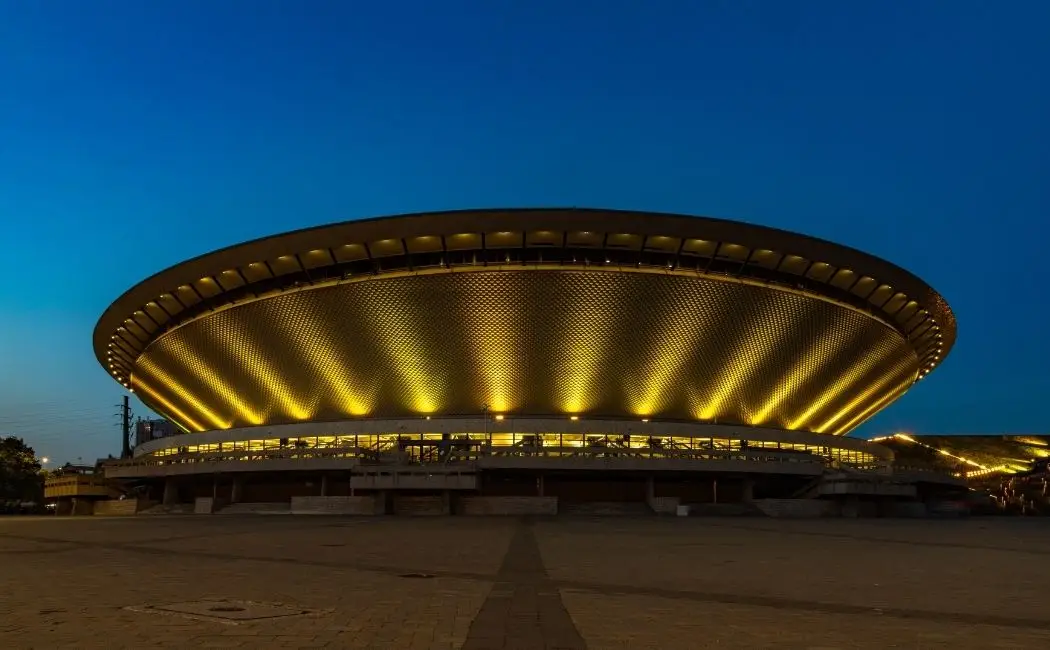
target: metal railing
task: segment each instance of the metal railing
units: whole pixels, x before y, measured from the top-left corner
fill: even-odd
[[[160,456],[152,455],[106,462],[105,468],[157,467],[174,465],[289,460],[353,459],[356,465],[379,467],[385,465],[432,467],[472,464],[481,459],[519,458],[526,459],[615,459],[709,461],[747,461],[751,462],[820,465],[829,469],[849,468],[858,471],[886,471],[888,463],[868,462],[849,464],[816,453],[758,448],[742,449],[695,448],[671,446],[635,447],[611,445],[569,446],[551,446],[524,444],[501,446],[480,440],[467,441],[449,441],[432,447],[406,448],[348,446],[344,447],[284,447],[277,449],[230,451],[185,452]]]

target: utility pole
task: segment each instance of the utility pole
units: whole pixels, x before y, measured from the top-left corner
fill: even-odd
[[[122,401],[121,410],[122,446],[121,458],[124,459],[131,457],[130,437],[131,419],[131,414],[129,402],[129,396],[125,394]]]

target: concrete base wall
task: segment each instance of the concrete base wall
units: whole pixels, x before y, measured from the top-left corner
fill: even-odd
[[[675,515],[680,504],[680,497],[651,497],[647,499],[649,507],[657,514]]]
[[[754,505],[763,513],[769,517],[784,518],[812,518],[829,516],[833,514],[834,506],[832,502],[810,499],[760,499],[754,501]]]
[[[383,514],[382,504],[373,496],[333,496],[327,497],[315,496],[291,498],[291,513],[297,515],[305,514],[330,515],[372,515]]]
[[[101,500],[94,503],[94,514],[100,516],[127,516],[136,514],[139,510],[139,503],[137,499],[126,499],[122,500]]]
[[[547,515],[556,515],[558,510],[558,497],[537,497],[492,496],[490,497],[464,497],[458,500],[456,512],[463,515],[486,516]]]
[[[215,503],[215,499],[211,497],[199,497],[195,499],[194,508],[194,514],[212,514],[216,511]]]
[[[449,500],[441,496],[394,496],[393,505],[394,514],[415,516],[436,515],[450,515]]]
[[[289,502],[269,502],[267,503],[233,503],[222,509],[217,511],[221,514],[227,514],[231,515],[240,514],[290,514]]]
[[[619,502],[568,502],[562,499],[559,503],[559,514],[571,516],[625,516],[629,517],[650,516],[655,513],[646,502],[631,502],[627,503]]]
[[[159,504],[152,501],[150,506],[139,511],[139,515],[169,515],[178,514],[176,515],[192,514],[194,509],[194,504],[181,504],[169,505]]]
[[[759,514],[758,509],[752,504],[735,503],[725,504],[699,503],[688,504],[689,510],[689,516],[696,516],[701,517],[708,516],[712,517],[733,516],[746,516]]]

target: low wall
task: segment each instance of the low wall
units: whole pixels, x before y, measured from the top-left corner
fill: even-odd
[[[233,503],[215,512],[222,514],[232,515],[243,514],[261,514],[265,515],[274,514],[290,514],[290,510],[288,502],[260,502],[256,503]]]
[[[194,508],[194,514],[213,514],[216,509],[215,499],[211,497],[199,497],[195,499]]]
[[[464,497],[458,500],[456,509],[458,514],[475,516],[556,515],[558,510],[558,497],[540,497],[490,496],[488,497]]]
[[[695,516],[700,517],[709,516],[713,517],[730,516],[745,516],[757,514],[758,510],[753,503],[748,504],[742,503],[727,503],[723,504],[705,503],[692,503],[688,505],[689,511],[689,516]]]
[[[141,509],[138,514],[143,515],[177,515],[192,514],[194,510],[194,504],[162,504],[155,502],[149,502],[149,504]]]
[[[122,500],[100,500],[95,502],[93,511],[94,515],[101,516],[126,516],[136,514],[139,510],[139,503],[137,499],[124,499]]]
[[[393,505],[394,514],[411,516],[420,515],[449,515],[449,500],[441,496],[394,496]]]
[[[764,514],[770,517],[781,518],[812,518],[830,516],[834,506],[832,502],[813,499],[760,499],[753,502],[756,507]]]
[[[680,504],[680,497],[650,497],[647,501],[651,509],[658,514],[662,514],[675,515]]]
[[[305,496],[303,497],[291,497],[291,513],[297,515],[305,514],[332,515],[371,515],[384,514],[381,505],[373,496]]]

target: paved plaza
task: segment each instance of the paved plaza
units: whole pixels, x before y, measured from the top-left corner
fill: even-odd
[[[901,520],[785,520],[738,518],[556,518],[544,519],[261,516],[0,518],[0,648],[291,648],[480,649],[755,648],[1050,648],[1050,519]]]

